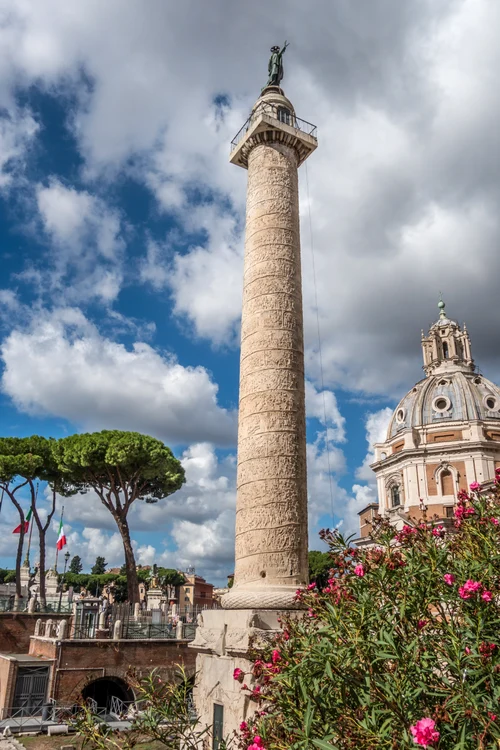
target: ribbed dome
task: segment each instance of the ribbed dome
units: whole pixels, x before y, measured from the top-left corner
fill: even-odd
[[[428,425],[446,424],[455,421],[500,420],[500,388],[492,382],[481,375],[470,372],[456,371],[428,376],[418,383],[399,403],[389,425],[387,439],[393,438],[400,432],[406,429]]]

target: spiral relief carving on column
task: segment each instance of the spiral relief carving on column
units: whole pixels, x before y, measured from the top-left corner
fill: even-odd
[[[295,589],[307,582],[307,509],[304,369],[297,159],[295,149],[270,141],[258,144],[249,152],[243,306],[242,314],[237,497],[235,585],[222,602],[229,608],[295,608]]]

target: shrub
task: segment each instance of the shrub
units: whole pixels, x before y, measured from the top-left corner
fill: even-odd
[[[500,744],[500,495],[497,477],[497,491],[490,496],[480,495],[480,487],[459,495],[454,521],[448,529],[426,518],[397,532],[383,520],[373,530],[375,546],[368,549],[353,548],[338,532],[322,532],[330,547],[331,569],[327,584],[321,591],[312,583],[307,591],[297,593],[306,608],[305,614],[283,620],[283,631],[267,652],[256,654],[251,675],[235,674],[256,705],[257,713],[242,726],[241,748],[280,750],[292,748],[338,748],[342,750],[403,750],[419,747],[454,749],[497,748]]]

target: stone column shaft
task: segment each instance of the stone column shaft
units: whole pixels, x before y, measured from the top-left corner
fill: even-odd
[[[282,143],[272,141],[255,145],[249,152],[241,347],[235,566],[235,582],[224,606],[283,608],[293,606],[294,590],[307,582],[307,503],[304,362],[298,191],[298,157],[295,149]]]

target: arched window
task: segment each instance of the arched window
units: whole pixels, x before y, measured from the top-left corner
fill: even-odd
[[[443,352],[444,358],[448,358],[449,356],[448,346],[447,342],[443,342]]]
[[[455,489],[454,484],[454,480],[453,476],[449,470],[444,470],[441,473],[440,481],[441,479],[441,491],[442,495],[454,495]]]
[[[284,107],[278,107],[277,113],[277,117],[279,121],[283,122],[285,124],[290,125],[291,123],[291,114],[290,110]]]
[[[401,504],[401,500],[400,487],[394,484],[391,488],[391,507],[396,507],[400,505]]]

